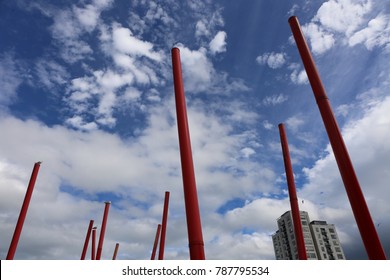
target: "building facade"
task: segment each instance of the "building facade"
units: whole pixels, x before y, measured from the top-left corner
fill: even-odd
[[[330,225],[323,221],[316,221],[310,222],[309,216],[306,211],[300,211],[301,221],[307,255],[307,260],[328,259],[326,260],[345,259],[345,257],[334,225]],[[298,260],[298,253],[294,229],[291,211],[286,211],[277,221],[278,229],[272,237],[276,260]]]

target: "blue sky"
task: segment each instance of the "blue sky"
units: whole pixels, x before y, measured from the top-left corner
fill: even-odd
[[[105,200],[112,200],[102,258],[110,259],[116,243],[120,243],[118,259],[149,259],[157,226],[161,219],[165,191],[171,191],[165,258],[170,259],[189,259],[170,54],[173,45],[180,48],[191,138],[206,254],[207,259],[274,259],[271,236],[277,229],[276,219],[290,208],[277,124],[285,123],[290,148],[301,210],[308,211],[311,219],[322,219],[335,224],[348,259],[367,259],[318,110],[287,21],[292,14],[298,16],[337,118],[385,251],[390,255],[390,208],[389,204],[390,156],[390,94],[390,5],[385,1],[369,0],[291,1],[222,1],[200,0],[123,1],[107,0],[75,1],[0,1],[0,193],[0,257],[5,258],[34,162],[43,161],[15,259],[79,259],[90,218],[100,227]]]

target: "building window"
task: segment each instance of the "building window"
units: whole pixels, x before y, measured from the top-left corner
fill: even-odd
[[[335,233],[334,229],[333,228],[329,228],[329,232],[331,233]]]
[[[337,254],[338,259],[344,259],[342,254]]]
[[[340,247],[335,247],[336,252],[341,252],[341,251]]]
[[[333,239],[337,239],[336,235],[335,234],[331,234],[331,238]]]
[[[309,258],[312,259],[317,259],[317,257],[315,253],[309,253]]]

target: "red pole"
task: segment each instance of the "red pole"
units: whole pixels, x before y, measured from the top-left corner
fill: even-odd
[[[80,260],[85,260],[86,253],[88,246],[89,241],[91,234],[92,229],[94,221],[95,220],[90,220],[89,226],[87,231],[87,235],[86,236],[84,245]]]
[[[164,258],[165,240],[166,235],[167,219],[168,213],[169,197],[170,193],[167,191],[166,193],[165,191],[165,196],[164,205],[162,221],[162,227],[161,234],[159,251],[159,255],[158,259],[161,260],[165,259]]]
[[[117,255],[119,247],[119,243],[116,243],[115,249],[113,255],[112,260],[116,260]]]
[[[92,230],[92,245],[91,256],[91,260],[95,260],[96,254],[96,231],[97,227],[93,227]]]
[[[307,257],[305,245],[301,221],[295,184],[293,172],[287,138],[284,126],[283,124],[279,124],[279,129],[284,162],[287,180],[291,208],[295,234],[299,260],[307,260]]]
[[[193,163],[190,139],[189,129],[187,117],[186,104],[184,91],[184,87],[182,79],[182,73],[180,57],[180,50],[177,48],[172,48],[172,55],[173,77],[174,82],[176,107],[178,130],[179,142],[181,159],[182,171],[184,194],[186,213],[188,234],[190,257],[191,260],[205,260],[204,247],[200,215],[198,201]]]
[[[151,260],[154,260],[155,258],[157,247],[158,241],[160,236],[161,228],[161,224],[158,224],[158,225],[155,237],[153,248],[151,256]]]
[[[100,234],[98,246],[97,251],[96,260],[100,260],[101,258],[102,251],[104,239],[105,232],[107,220],[108,213],[111,202],[105,202],[105,207],[102,224]]]
[[[18,244],[19,240],[27,213],[29,205],[32,195],[36,180],[40,166],[41,162],[36,162],[34,165],[33,169],[28,186],[22,206],[18,220],[15,228],[14,233],[9,249],[6,259],[9,260],[13,260]]]
[[[293,16],[288,20],[299,51],[315,97],[318,106],[332,147],[338,166],[351,206],[358,227],[369,258],[370,259],[386,259],[386,257],[373,222],[363,194],[356,175],[346,147],[326,93],[313,59],[306,41],[301,30],[297,17]]]

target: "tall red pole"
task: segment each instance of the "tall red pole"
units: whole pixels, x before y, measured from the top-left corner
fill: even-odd
[[[282,149],[285,168],[287,180],[291,208],[295,234],[299,260],[307,260],[307,257],[301,220],[300,215],[296,190],[293,172],[287,138],[284,126],[283,124],[279,124],[279,129]]]
[[[323,85],[313,59],[306,41],[301,30],[297,17],[293,16],[288,20],[308,77],[319,109],[336,159],[338,166],[351,206],[358,227],[369,258],[370,259],[386,259],[386,257],[373,222],[363,194],[339,128]]]
[[[159,255],[158,259],[161,260],[165,259],[164,258],[165,242],[167,223],[168,211],[169,199],[169,195],[171,194],[167,191],[166,193],[165,191],[165,196],[163,212],[162,223],[162,227],[160,240]]]
[[[90,239],[91,233],[93,226],[94,220],[90,220],[89,226],[87,232],[84,245],[81,256],[80,260],[85,260],[86,253],[88,246],[89,241]]]
[[[119,247],[119,243],[116,243],[116,244],[113,255],[112,260],[116,260],[117,255]]]
[[[155,237],[154,243],[151,256],[151,260],[155,260],[156,250],[157,252],[157,247],[160,236],[161,228],[161,224],[158,224]]]
[[[105,202],[105,206],[103,218],[100,234],[98,246],[97,251],[96,260],[100,260],[101,258],[102,250],[103,246],[104,238],[106,227],[108,213],[111,202]]]
[[[91,260],[95,260],[96,254],[96,231],[97,227],[93,227],[92,230],[92,243],[91,256]]]
[[[176,107],[178,130],[179,142],[181,159],[184,195],[186,212],[188,235],[189,242],[190,260],[205,260],[204,247],[200,215],[195,178],[190,139],[189,129],[187,117],[186,105],[180,57],[180,50],[177,48],[172,48],[172,55],[173,77],[174,82]]]
[[[9,260],[13,260],[18,244],[19,240],[27,213],[29,205],[32,195],[37,177],[41,162],[36,162],[34,165],[33,169],[28,186],[22,206],[18,220],[15,228],[14,233],[9,249],[6,259]]]

